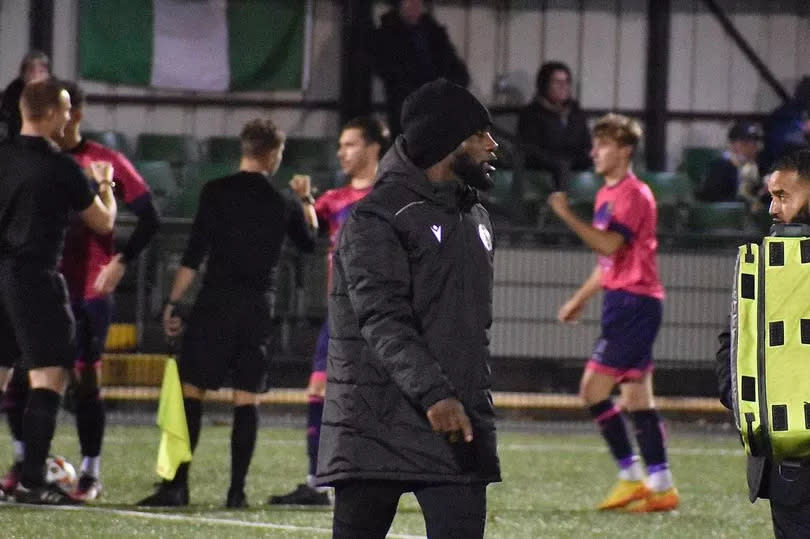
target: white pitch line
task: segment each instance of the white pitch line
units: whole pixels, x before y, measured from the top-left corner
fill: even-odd
[[[544,452],[556,452],[560,451],[586,453],[597,452],[602,453],[607,452],[607,448],[601,446],[589,445],[578,445],[574,446],[570,445],[554,444],[530,444],[509,443],[499,445],[499,450],[529,451]],[[709,448],[693,448],[667,447],[667,453],[671,454],[691,456],[743,456],[745,452],[741,449]]]
[[[0,503],[0,505],[15,506],[43,510],[78,511],[94,512],[155,520],[190,522],[214,525],[222,525],[247,528],[282,530],[289,531],[299,531],[332,534],[332,529],[314,527],[279,524],[267,522],[249,522],[236,520],[183,515],[178,514],[154,513],[130,510],[114,509],[100,507],[78,506],[46,506],[27,504]],[[425,539],[426,536],[401,534],[388,534],[387,537],[395,539]]]
[[[599,445],[567,445],[542,442],[538,443],[503,443],[498,446],[500,450],[548,452],[560,451],[569,452],[573,451],[582,453],[595,452],[607,452],[606,447]],[[667,447],[667,453],[690,456],[741,456],[745,454],[742,449],[712,448],[691,448]],[[302,447],[306,444],[304,440],[257,440],[257,446],[285,446]],[[132,443],[130,439],[121,436],[105,436],[105,443],[124,444]],[[207,440],[205,444],[226,445],[230,444],[230,440],[225,438],[214,440]]]

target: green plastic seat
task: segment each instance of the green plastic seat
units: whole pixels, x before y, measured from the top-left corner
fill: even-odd
[[[689,178],[694,189],[699,188],[702,184],[708,169],[710,162],[719,157],[722,156],[723,150],[712,147],[687,147],[683,149],[682,158],[682,162],[680,168]]]
[[[598,190],[602,187],[603,183],[602,179],[595,173],[588,171],[573,173],[567,190],[569,201],[577,203],[587,202],[593,204]]]
[[[507,206],[511,203],[513,196],[512,190],[513,188],[514,174],[513,170],[497,169],[492,173],[493,186],[485,195],[490,201],[500,206]]]
[[[284,165],[298,169],[298,173],[307,173],[313,170],[338,169],[339,165],[336,154],[337,148],[337,142],[332,138],[301,138],[291,137],[286,140],[283,161]]]
[[[133,164],[139,174],[143,177],[150,189],[157,206],[162,211],[167,210],[171,199],[178,193],[178,185],[175,173],[170,164],[166,161],[134,161]]]
[[[147,160],[160,160],[167,161],[174,165],[179,165],[200,160],[200,150],[198,141],[194,137],[187,135],[157,134],[143,133],[138,136],[137,145],[137,152],[138,159]]]
[[[572,174],[567,191],[570,205],[573,210],[585,220],[590,221],[593,216],[593,207],[597,192],[603,186],[603,180],[595,173],[587,171]]]
[[[82,131],[82,137],[99,143],[109,148],[117,151],[127,156],[131,156],[132,155],[129,143],[125,135],[120,132],[112,130],[106,130],[104,131]]]
[[[196,162],[187,164],[182,168],[180,188],[172,198],[169,207],[169,214],[174,217],[193,218],[198,207],[200,194],[205,183],[211,180],[233,174],[239,169],[233,162],[218,163]]]
[[[673,172],[665,172],[645,171],[639,175],[641,180],[648,184],[654,195],[658,206],[658,230],[662,232],[673,233],[681,230],[686,219],[686,208],[693,203],[692,189],[688,178],[684,174]]]
[[[552,188],[552,178],[549,172],[542,170],[537,170],[527,169],[522,171],[523,191],[523,196],[524,200],[535,200],[544,201],[550,193]]]
[[[738,233],[744,230],[746,224],[747,210],[744,202],[697,202],[688,209],[688,229],[693,232],[714,233]]]
[[[209,138],[207,142],[207,156],[209,161],[214,162],[220,162],[239,161],[241,157],[241,141],[239,137],[215,136]]]

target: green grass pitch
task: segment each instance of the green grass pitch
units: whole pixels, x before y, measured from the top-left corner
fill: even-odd
[[[500,451],[504,481],[489,487],[487,538],[639,538],[772,537],[767,501],[751,505],[746,498],[744,457],[735,436],[675,432],[670,435],[670,460],[683,505],[674,513],[638,515],[596,511],[592,508],[609,489],[615,477],[615,468],[596,431],[544,434],[542,426],[532,432],[500,431]],[[270,507],[264,503],[270,494],[286,492],[302,480],[306,468],[304,429],[262,427],[248,481],[249,510],[225,511],[223,504],[229,478],[230,428],[205,424],[191,474],[191,506],[177,510],[140,510],[130,504],[151,492],[155,480],[154,461],[159,435],[156,427],[111,425],[106,434],[102,474],[105,490],[103,498],[89,507],[65,510],[32,508],[0,504],[0,536],[8,538],[106,537],[273,537],[296,538],[330,537],[330,510]],[[403,496],[390,537],[424,537],[423,518],[413,496]],[[75,429],[70,423],[61,423],[52,449],[78,467],[79,461]],[[0,443],[10,456],[8,437],[3,428]]]

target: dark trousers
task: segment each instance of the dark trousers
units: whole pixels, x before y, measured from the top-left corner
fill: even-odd
[[[775,504],[771,502],[771,511],[774,533],[774,537],[778,539],[805,539],[810,537],[810,503],[805,503],[793,506],[787,506],[779,504]]]
[[[462,538],[467,539],[483,538],[486,519],[486,484],[431,484],[389,481],[356,480],[336,485],[333,527],[333,539],[368,539],[385,538],[395,515],[400,497],[403,493],[413,492],[422,510],[426,525],[427,538],[432,539]]]

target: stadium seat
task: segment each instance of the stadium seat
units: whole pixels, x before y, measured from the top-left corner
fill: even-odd
[[[746,222],[747,212],[744,202],[715,202],[711,203],[697,202],[688,209],[688,227],[691,232],[718,233],[739,233],[744,230]]]
[[[657,172],[645,171],[639,175],[641,180],[649,185],[655,197],[658,208],[658,231],[673,233],[681,230],[686,219],[687,208],[693,201],[691,186],[687,177],[680,173],[666,172]]]
[[[137,152],[138,159],[147,160],[164,160],[176,165],[200,160],[200,150],[198,141],[194,137],[187,135],[157,134],[143,133],[138,136],[137,143]]]
[[[339,165],[336,154],[337,148],[337,142],[331,138],[291,138],[286,139],[283,157],[284,165],[297,169],[301,173],[311,172],[312,170],[337,169]]]
[[[273,176],[271,180],[272,183],[277,189],[282,190],[287,189],[290,181],[293,175],[297,173],[295,168],[283,164]]]
[[[207,144],[207,156],[209,161],[214,162],[220,162],[239,161],[241,157],[241,141],[239,137],[214,136],[209,138]]]
[[[512,170],[496,169],[492,177],[494,184],[491,190],[486,193],[486,197],[490,202],[500,206],[508,206],[512,200],[512,193],[514,177],[514,173]]]
[[[124,134],[120,132],[111,130],[107,130],[105,131],[82,131],[82,136],[87,139],[95,141],[107,147],[120,152],[127,156],[132,156],[130,146]]]
[[[722,156],[722,150],[717,148],[709,147],[685,147],[682,156],[683,156],[680,168],[690,179],[693,190],[697,190],[701,187],[710,162],[716,158]]]
[[[167,161],[135,161],[133,164],[149,186],[157,206],[162,210],[166,210],[170,199],[175,195],[178,190],[178,186],[176,178],[171,166]]]
[[[590,221],[593,215],[593,206],[598,190],[603,186],[603,180],[596,174],[590,171],[585,171],[572,174],[567,191],[571,208],[578,214],[585,219]]]
[[[656,172],[646,171],[639,175],[641,180],[648,184],[654,195],[659,206],[662,205],[671,205],[688,204],[692,202],[692,193],[689,181],[683,174],[671,172]]]
[[[523,185],[523,196],[524,200],[545,200],[550,193],[552,188],[552,179],[549,172],[542,170],[525,169],[521,173]]]
[[[232,162],[220,163],[196,162],[187,164],[182,168],[181,181],[181,187],[172,198],[169,205],[169,215],[176,217],[193,218],[196,212],[202,188],[207,181],[232,174],[236,172],[237,168]]]

